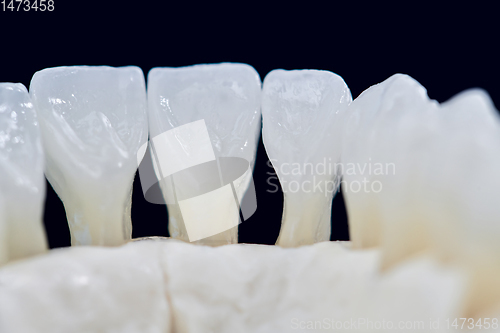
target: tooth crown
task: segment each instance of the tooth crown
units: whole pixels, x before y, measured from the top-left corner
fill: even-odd
[[[5,177],[0,178],[3,180],[9,180],[9,183],[16,186],[22,186],[27,190],[34,193],[44,191],[43,166],[43,157],[40,139],[40,135],[35,111],[27,90],[22,84],[0,83],[0,128],[1,132],[0,141],[0,155],[2,161],[8,161],[8,163],[2,163],[2,173]],[[4,183],[2,187],[4,190]]]
[[[153,68],[148,75],[148,96],[150,135],[152,139],[167,131],[196,122],[203,121],[207,131],[210,143],[204,151],[197,151],[198,147],[190,147],[184,135],[176,134],[176,140],[183,149],[178,149],[175,155],[167,158],[180,160],[187,159],[198,160],[200,154],[206,154],[208,150],[213,150],[206,159],[213,160],[222,157],[240,157],[250,162],[250,167],[235,187],[236,194],[241,198],[249,186],[254,163],[260,129],[260,110],[261,82],[258,74],[250,65],[229,63],[201,65],[177,68]],[[177,204],[168,205],[170,234],[175,238],[188,239],[183,220]],[[215,245],[237,242],[237,227],[229,231],[204,240],[202,242]],[[168,197],[172,190],[171,183],[163,179],[160,183],[165,201],[169,202]]]
[[[65,205],[72,237],[72,244],[87,244],[118,245],[131,238],[130,206],[131,190],[134,173],[138,165],[137,151],[147,140],[147,122],[145,85],[143,73],[138,67],[124,67],[120,68],[76,66],[51,68],[35,73],[31,82],[30,91],[39,116],[45,153],[47,162],[46,175]]]
[[[30,92],[41,116],[41,125],[48,129],[42,134],[45,141],[50,140],[56,144],[55,149],[76,152],[60,157],[68,167],[81,169],[97,177],[113,175],[117,169],[136,168],[136,151],[145,142],[147,135],[144,125],[146,121],[145,85],[142,71],[136,67],[124,67],[120,68],[76,66],[51,68],[35,73],[30,86]]]
[[[500,179],[494,176],[500,166],[500,119],[496,110],[488,95],[482,90],[468,90],[456,96],[442,105],[440,110],[442,135],[432,148],[432,152],[436,167],[432,172],[427,174],[429,186],[432,190],[427,200],[435,212],[439,212],[438,217],[445,217],[439,225],[430,224],[434,227],[443,228],[437,237],[441,238],[446,228],[454,229],[462,232],[461,241],[491,246],[495,246],[499,251],[497,236],[500,231],[498,220],[500,213],[500,208],[497,202],[500,186]],[[436,199],[441,199],[442,204],[437,206]],[[454,250],[448,249],[449,256]]]
[[[289,71],[275,70],[268,74],[264,80],[262,105],[263,119],[263,142],[281,183],[285,197],[282,227],[277,243],[282,246],[295,246],[309,244],[330,239],[331,202],[338,186],[337,169],[341,151],[341,142],[340,127],[347,107],[352,100],[349,89],[341,77],[328,71],[306,70]],[[292,181],[297,183],[297,190],[291,188]],[[313,184],[321,184],[319,191]],[[310,186],[305,191],[304,185]],[[327,192],[327,186],[331,187]]]
[[[260,97],[261,83],[258,73],[249,65],[224,63],[211,65],[200,65],[177,68],[153,68],[148,75],[148,95],[150,110],[150,132],[152,137],[179,126],[204,118],[216,157],[224,156],[241,157],[253,162],[255,158],[256,144],[253,133],[259,131],[260,119]],[[247,139],[252,136],[252,140]]]
[[[349,105],[343,144],[342,162],[345,169],[343,177],[345,184],[343,190],[349,217],[350,236],[354,247],[361,248],[377,246],[387,241],[385,232],[390,232],[404,223],[400,222],[394,226],[387,219],[394,217],[396,223],[397,218],[408,219],[408,216],[400,216],[394,213],[402,204],[393,204],[405,198],[403,191],[407,191],[408,186],[419,186],[418,182],[407,183],[407,179],[414,180],[405,173],[423,160],[415,155],[419,145],[427,133],[422,123],[428,113],[436,108],[436,103],[429,100],[423,87],[409,76],[396,74],[383,82],[367,89]],[[385,214],[383,200],[390,209],[389,214]],[[392,227],[387,229],[383,227],[384,222]],[[392,249],[391,253],[400,253],[400,251]],[[374,165],[379,172],[373,172]],[[390,240],[400,240],[389,236]],[[369,186],[362,186],[364,181]]]
[[[4,232],[5,251],[4,258],[16,259],[36,254],[45,251],[47,247],[42,221],[42,209],[45,193],[45,183],[43,175],[44,162],[37,119],[34,108],[27,90],[22,84],[0,83],[0,197],[3,193],[3,208],[0,223]]]
[[[498,302],[500,298],[500,289],[497,284],[500,273],[499,257],[500,247],[498,242],[500,209],[498,203],[500,180],[496,175],[500,167],[500,118],[489,96],[482,90],[472,89],[459,94],[441,105],[438,111],[438,130],[433,137],[427,153],[432,167],[420,168],[421,186],[417,190],[423,194],[420,207],[429,236],[428,242],[436,254],[442,259],[454,262],[466,267],[469,273],[469,282],[467,298],[462,311],[467,315],[472,316]]]
[[[275,70],[268,74],[264,81],[262,107],[264,120],[263,129],[263,139],[266,144],[266,149],[270,155],[280,154],[280,160],[272,161],[279,178],[284,177],[280,166],[284,163],[288,164],[306,162],[315,164],[323,162],[324,158],[334,157],[331,161],[332,164],[337,162],[340,155],[340,137],[339,132],[342,116],[352,99],[349,89],[341,77],[328,71],[306,70],[287,71],[281,70]],[[303,178],[310,178],[310,174],[303,173],[297,174],[285,169],[286,178],[299,180]],[[327,147],[323,142],[331,142]]]

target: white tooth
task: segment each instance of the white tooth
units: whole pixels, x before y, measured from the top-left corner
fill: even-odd
[[[42,222],[42,211],[45,195],[45,182],[43,174],[43,156],[38,125],[35,111],[27,90],[22,84],[0,83],[0,194],[3,198],[2,213],[0,220],[1,237],[0,244],[0,262],[27,257],[47,251],[47,243]]]
[[[160,183],[169,213],[169,230],[172,237],[184,240],[200,240],[202,244],[217,245],[237,242],[237,226],[239,221],[238,206],[230,185],[221,186],[216,184],[218,189],[202,195],[180,199],[180,189],[205,188],[204,179],[200,181],[188,173],[180,177],[180,171],[186,172],[203,163],[215,166],[216,173],[220,157],[235,157],[242,158],[249,162],[249,167],[233,184],[237,196],[240,201],[251,182],[252,173],[260,129],[260,107],[261,83],[258,73],[248,64],[223,64],[201,65],[179,68],[153,68],[148,76],[148,96],[150,131],[150,137],[154,143],[156,157],[161,167]],[[172,178],[174,179],[177,198],[173,198]],[[218,181],[222,181],[217,174],[209,177]]]
[[[407,76],[396,75],[376,86],[369,88],[351,104],[344,142],[343,163],[394,163],[397,172],[384,175],[370,175],[366,177],[370,182],[379,181],[383,184],[383,190],[378,193],[353,193],[345,190],[352,244],[358,247],[382,245],[381,267],[388,268],[419,252],[430,251],[446,261],[451,260],[466,268],[470,275],[467,298],[463,310],[464,317],[476,315],[500,300],[500,288],[497,281],[500,277],[500,246],[498,242],[500,210],[497,200],[500,194],[500,180],[496,175],[500,167],[500,123],[498,114],[487,94],[479,90],[466,91],[440,106],[434,101],[429,100],[423,87]],[[344,177],[347,187],[354,181],[362,179],[363,175],[350,175],[346,173]]]
[[[434,169],[426,174],[428,190],[425,208],[428,212],[427,220],[433,236],[433,245],[443,258],[457,261],[465,265],[470,273],[470,283],[467,304],[464,310],[466,315],[474,315],[491,305],[500,301],[500,287],[498,283],[500,276],[500,244],[498,240],[500,236],[500,206],[497,201],[500,196],[500,179],[497,174],[500,169],[500,121],[497,111],[488,95],[480,90],[469,90],[458,95],[442,105],[440,112],[440,128],[442,136],[436,137],[431,152]]]
[[[46,171],[47,178],[64,203],[71,233],[72,245],[119,245],[131,238],[131,223],[130,214],[132,182],[137,166],[137,149],[147,141],[147,121],[145,83],[142,71],[136,67],[125,67],[119,68],[78,66],[46,69],[36,73],[33,77],[30,88],[30,92],[38,112],[47,164]]]
[[[5,217],[4,208],[4,201],[2,197],[0,195],[0,266],[5,263],[8,262],[9,257],[8,259],[9,252],[8,247],[7,226],[7,222]]]
[[[353,101],[349,107],[344,135],[342,161],[345,168],[343,190],[349,221],[350,238],[355,248],[365,248],[384,245],[384,261],[397,260],[415,251],[419,251],[427,242],[418,210],[418,196],[413,195],[422,181],[410,172],[431,160],[420,153],[425,151],[425,141],[428,131],[425,126],[428,116],[438,107],[435,102],[428,99],[425,88],[409,76],[396,74],[383,82],[369,88]]]
[[[343,79],[335,74],[327,71],[305,70],[293,71],[275,70],[268,74],[264,80],[262,105],[263,121],[263,139],[267,153],[275,168],[284,192],[284,203],[282,225],[277,244],[286,247],[310,244],[321,241],[329,240],[331,232],[331,209],[332,199],[338,187],[337,168],[341,152],[340,125],[345,111],[351,100],[351,94]],[[317,184],[321,184],[318,189]]]

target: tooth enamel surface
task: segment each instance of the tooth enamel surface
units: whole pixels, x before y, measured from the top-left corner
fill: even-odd
[[[71,241],[73,245],[119,245],[131,238],[131,226],[130,213],[132,181],[137,167],[137,149],[146,142],[148,133],[145,84],[142,71],[136,67],[125,67],[119,68],[78,66],[45,69],[34,74],[30,87],[30,92],[38,113],[46,159],[46,176],[64,204],[71,232]]]
[[[437,108],[437,103],[428,99],[425,88],[409,76],[396,74],[383,82],[367,89],[349,106],[344,134],[342,161],[345,168],[343,179],[344,183],[343,190],[349,221],[350,237],[355,248],[367,248],[382,245],[384,250],[383,267],[427,247],[429,237],[420,210],[422,180],[418,176],[421,169],[430,166],[431,160],[425,153],[428,149],[429,136],[433,129],[432,117]]]
[[[496,201],[499,195],[500,182],[495,175],[500,167],[500,122],[497,111],[487,94],[480,90],[471,90],[463,92],[442,105],[428,99],[425,89],[412,78],[402,75],[396,75],[381,83],[369,88],[351,103],[348,110],[342,159],[344,165],[352,162],[363,165],[371,163],[394,164],[395,171],[381,174],[344,174],[345,187],[344,191],[349,219],[350,235],[354,247],[381,246],[381,268],[391,268],[419,253],[426,251],[466,269],[469,274],[466,299],[461,306],[462,316],[476,316],[500,301],[500,289],[497,282],[500,277],[500,247],[498,242],[500,209]],[[380,181],[384,188],[378,193],[361,191],[357,193],[348,190],[351,183],[360,182],[364,177],[370,182]]]
[[[426,198],[426,206],[431,213],[428,220],[433,236],[433,246],[442,258],[458,262],[467,267],[470,274],[470,281],[468,299],[464,310],[467,315],[475,314],[500,301],[500,287],[498,283],[500,276],[500,244],[498,240],[500,233],[500,207],[497,202],[500,195],[500,179],[497,175],[500,165],[500,121],[498,113],[486,92],[479,90],[468,90],[442,104],[440,112],[440,129],[443,135],[434,142],[431,153],[435,167],[432,172],[428,172],[427,177],[428,194]]]
[[[339,183],[336,171],[341,152],[340,127],[345,111],[351,100],[350,91],[341,77],[328,71],[304,70],[291,71],[275,70],[268,74],[264,80],[262,105],[263,123],[263,140],[268,155],[276,171],[284,193],[284,203],[282,225],[277,244],[285,247],[305,245],[330,239],[331,229],[331,203]]]
[[[18,259],[41,253],[47,250],[47,244],[42,222],[42,211],[45,195],[45,182],[43,174],[43,156],[36,114],[28,92],[22,84],[0,83],[0,202],[0,265],[8,260]]]
[[[150,135],[154,144],[154,153],[160,166],[155,165],[161,179],[160,184],[168,209],[169,217],[169,230],[172,237],[188,241],[198,240],[202,244],[213,245],[237,243],[237,226],[240,220],[238,206],[233,194],[232,185],[239,202],[250,184],[260,130],[260,111],[261,83],[258,73],[250,66],[243,64],[226,64],[199,65],[179,68],[153,68],[148,75],[148,104]],[[202,188],[205,186],[187,173],[181,178],[178,172],[204,164],[214,163],[216,173],[220,158],[237,157],[248,161],[250,167],[231,185],[226,185],[203,195],[190,198],[181,198],[179,189]],[[218,175],[209,177],[220,179]]]

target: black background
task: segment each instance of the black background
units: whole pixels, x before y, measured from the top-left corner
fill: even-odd
[[[55,10],[51,12],[0,12],[0,82],[20,82],[28,87],[33,73],[44,68],[65,65],[109,65],[114,66],[137,65],[146,73],[155,66],[183,66],[201,63],[234,62],[248,63],[258,71],[262,79],[273,69],[327,69],[342,76],[350,88],[354,98],[367,88],[398,72],[409,74],[427,88],[429,97],[443,102],[466,88],[481,87],[488,91],[497,107],[500,102],[500,88],[497,79],[500,75],[499,32],[495,10],[474,2],[464,6],[386,5],[375,4],[370,6],[357,3],[349,6],[328,6],[310,1],[297,5],[290,2],[276,7],[255,2],[216,6],[212,3],[198,4],[193,2],[175,3],[99,1],[70,1],[55,0]],[[254,179],[257,192],[258,208],[256,214],[240,225],[240,242],[274,244],[279,231],[282,211],[282,193],[267,193],[272,188],[265,182],[271,169],[266,165],[267,156],[261,142],[258,151]],[[167,215],[165,206],[149,204],[144,200],[137,176],[134,186],[132,213],[133,236],[167,235]],[[51,247],[69,246],[69,233],[63,206],[49,184],[44,219]],[[334,199],[332,221],[332,239],[348,239],[347,222],[342,195]]]

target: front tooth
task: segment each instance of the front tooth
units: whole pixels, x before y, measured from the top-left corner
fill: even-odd
[[[265,147],[279,178],[284,194],[284,204],[282,225],[277,244],[286,247],[310,244],[321,241],[329,240],[331,231],[331,207],[332,199],[338,187],[337,170],[341,149],[339,126],[343,118],[344,112],[351,101],[351,93],[342,78],[337,75],[327,71],[306,70],[294,71],[275,70],[268,74],[264,80],[262,105],[263,121],[263,139]]]
[[[158,161],[160,184],[169,211],[169,230],[172,237],[192,241],[200,240],[202,244],[217,245],[237,242],[237,226],[239,221],[238,206],[233,190],[240,202],[247,188],[254,185],[251,181],[252,173],[260,130],[260,115],[261,82],[257,72],[248,64],[223,64],[201,65],[179,68],[155,68],[148,74],[148,95],[150,135],[153,146],[153,154]],[[247,164],[246,171],[229,186],[224,179],[226,175],[220,162],[229,157],[245,159]],[[199,178],[189,171],[197,168],[203,169],[207,179]],[[181,197],[182,188],[193,195]],[[192,190],[193,188],[206,195],[197,195]],[[216,184],[208,184],[215,179]],[[216,170],[221,167],[220,174]]]
[[[29,89],[38,112],[47,164],[46,171],[47,178],[64,203],[71,233],[71,241],[73,245],[119,245],[131,238],[131,222],[130,215],[132,182],[137,166],[137,149],[147,141],[147,129],[146,98],[144,77],[142,71],[136,67],[124,67],[120,68],[75,66],[45,69],[34,75]]]
[[[0,83],[0,197],[3,197],[2,208],[2,214],[0,218],[0,262],[15,259],[23,258],[46,251],[47,243],[42,222],[42,211],[45,195],[45,182],[43,174],[43,156],[38,125],[35,111],[27,90],[22,84]]]

